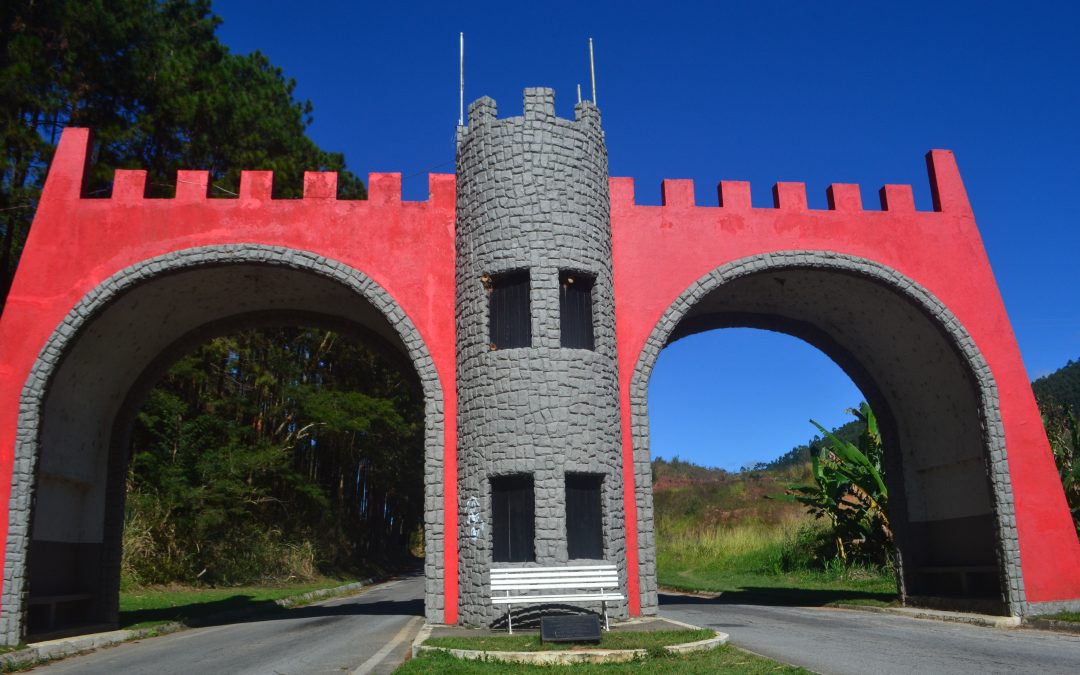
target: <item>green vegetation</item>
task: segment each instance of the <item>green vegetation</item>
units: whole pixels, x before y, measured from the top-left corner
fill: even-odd
[[[175,582],[224,585],[311,580],[322,574],[367,574],[380,566],[408,562],[423,523],[423,398],[418,383],[402,376],[395,364],[364,344],[322,330],[287,328],[244,332],[212,340],[177,363],[150,394],[137,420],[129,472],[123,567],[124,587]]]
[[[407,662],[394,673],[401,675],[410,675],[431,673],[441,675],[462,675],[498,673],[544,673],[548,674],[570,672],[581,675],[593,673],[677,673],[709,675],[719,672],[730,673],[734,675],[760,675],[778,673],[789,675],[809,675],[810,671],[781,664],[725,645],[711,650],[682,655],[652,654],[645,658],[625,663],[597,664],[578,664],[571,666],[546,666],[460,660],[443,652],[425,653]]]
[[[679,590],[721,593],[720,601],[739,603],[817,605],[844,603],[887,605],[896,602],[896,580],[888,568],[845,564],[835,558],[827,560],[816,559],[824,533],[820,525],[806,519],[777,525],[749,522],[673,537],[658,525],[658,582],[665,587]]]
[[[815,422],[811,421],[830,441],[828,445],[812,453],[811,468],[814,484],[789,485],[785,494],[776,497],[800,503],[817,519],[828,519],[830,526],[828,534],[834,544],[835,556],[844,563],[853,562],[874,565],[889,565],[892,558],[893,537],[887,513],[888,491],[884,480],[882,463],[883,455],[882,443],[875,416],[864,401],[858,410],[848,410],[858,418],[862,428],[857,444],[842,439]]]
[[[861,418],[793,450],[776,462],[736,474],[696,466],[680,460],[657,460],[653,463],[655,520],[657,533],[658,581],[663,586],[680,590],[722,593],[720,601],[818,605],[829,603],[891,604],[896,601],[896,580],[891,568],[863,555],[850,556],[846,562],[838,553],[834,530],[808,513],[798,500],[767,499],[795,484],[808,484],[816,477],[809,455],[828,452],[829,445],[845,444],[844,453],[850,456],[851,440],[865,446],[870,442],[866,414]],[[859,482],[873,481],[873,495],[879,492],[873,472],[860,463]],[[880,452],[867,447],[870,455],[880,462]],[[880,475],[879,463],[873,469]],[[848,540],[845,551],[853,547]],[[799,460],[805,451],[807,460]]]
[[[171,622],[195,623],[223,614],[234,613],[255,613],[273,611],[285,611],[275,601],[319,590],[328,589],[350,583],[355,579],[321,578],[315,581],[303,584],[285,584],[273,586],[242,586],[215,589],[177,586],[158,588],[152,587],[120,593],[119,628],[128,629],[144,628]]]
[[[98,139],[87,190],[92,197],[108,193],[114,168],[148,169],[148,195],[171,196],[177,168],[210,170],[215,196],[236,195],[240,169],[273,169],[275,196],[300,197],[304,170],[339,171],[339,192],[345,198],[362,198],[366,192],[360,179],[345,170],[344,156],[322,150],[305,135],[312,118],[312,103],[293,99],[295,84],[261,54],[233,55],[214,35],[220,20],[211,13],[209,0],[116,0],[107,3],[76,0],[15,1],[3,3],[0,20],[0,130],[5,150],[0,166],[0,308],[5,298],[31,224],[49,162],[63,126],[90,127]]]
[[[490,651],[545,651],[575,649],[583,646],[604,649],[657,649],[670,645],[687,643],[708,639],[715,635],[715,631],[704,629],[691,630],[665,631],[608,631],[603,633],[599,644],[591,643],[584,645],[569,643],[543,643],[538,635],[532,634],[477,637],[436,637],[428,639],[425,644],[429,646],[451,649]]]
[[[1032,382],[1032,389],[1040,404],[1050,404],[1067,407],[1080,415],[1080,360],[1070,360],[1067,364],[1053,373],[1039,378]]]
[[[1037,399],[1060,478],[1078,537],[1080,539],[1080,424],[1077,419],[1080,414],[1080,361],[1070,361],[1067,365],[1054,373],[1034,381],[1032,387]]]
[[[1055,614],[1039,616],[1038,619],[1045,619],[1055,621],[1060,621],[1071,622],[1080,624],[1080,612],[1063,612]]]
[[[1043,407],[1043,419],[1067,502],[1079,538],[1080,536],[1080,424],[1074,411],[1068,407],[1047,405]]]

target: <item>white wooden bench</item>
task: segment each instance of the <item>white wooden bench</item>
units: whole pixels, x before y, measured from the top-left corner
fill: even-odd
[[[617,566],[613,564],[594,565],[581,565],[519,568],[492,568],[491,576],[492,604],[507,604],[507,616],[508,632],[512,634],[510,605],[515,604],[601,602],[606,630],[610,629],[606,605],[608,601],[621,601],[626,598],[618,591],[619,583]]]

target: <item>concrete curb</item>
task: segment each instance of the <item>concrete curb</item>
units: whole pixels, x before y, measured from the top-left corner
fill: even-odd
[[[412,658],[416,658],[420,654],[420,649],[423,644],[430,636],[436,624],[425,622],[418,632],[412,644],[411,652]]]
[[[0,655],[0,669],[7,671],[12,668],[60,659],[129,641],[142,639],[169,634],[219,621],[237,619],[262,613],[265,609],[235,610],[193,620],[189,623],[173,622],[146,628],[117,630],[32,643],[20,650]],[[332,588],[318,590],[275,600],[275,604],[285,609],[320,599],[356,591],[384,580],[380,578],[371,578]]]
[[[386,580],[384,578],[369,578],[356,582],[332,588],[318,590],[309,592],[295,596],[291,596],[274,601],[279,606],[285,608],[289,608],[337,595],[360,590],[375,583]]]
[[[1076,635],[1080,635],[1080,623],[1067,621],[1040,618],[1039,617],[1024,620],[1022,627],[1026,628],[1051,631],[1071,634]]]
[[[489,661],[544,665],[567,665],[585,663],[622,663],[645,657],[649,652],[644,649],[611,650],[607,649],[591,649],[568,651],[491,651],[454,649],[423,645],[430,636],[435,625],[426,623],[420,630],[413,642],[412,653],[414,658],[422,653],[443,652],[464,660]],[[693,642],[666,646],[662,648],[670,654],[683,654],[706,650],[726,644],[730,635],[717,631],[713,637]],[[700,627],[668,619],[668,621],[697,631]]]
[[[883,607],[847,604],[838,604],[830,606],[838,609],[879,613],[888,613],[912,618],[965,624],[1000,629],[1018,628],[1021,624],[1021,618],[1013,616],[997,616],[909,607]]]

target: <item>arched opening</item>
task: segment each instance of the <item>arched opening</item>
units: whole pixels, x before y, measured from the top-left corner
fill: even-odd
[[[884,473],[881,449],[862,419],[865,396],[828,356],[802,340],[783,333],[751,328],[733,327],[694,333],[667,345],[660,354],[649,385],[649,418],[658,583],[663,587],[721,593],[722,602],[738,604],[819,604],[832,601],[889,602],[896,596],[889,522],[877,507],[888,507],[888,494],[873,478]],[[850,476],[859,489],[834,504],[835,489],[820,490],[812,468],[812,454],[818,454],[826,486]],[[834,442],[815,429],[812,420],[863,451],[871,470],[830,449]]]
[[[1015,614],[1020,602],[1018,560],[1002,542],[1015,538],[996,390],[981,356],[959,322],[931,294],[896,272],[870,262],[825,252],[764,256],[725,265],[702,278],[674,302],[653,333],[636,369],[631,394],[635,426],[634,445],[639,477],[649,449],[646,403],[648,380],[660,349],[681,337],[719,328],[742,327],[782,332],[804,340],[829,356],[850,377],[876,412],[880,424],[890,495],[890,507],[905,602]],[[651,518],[651,504],[639,503],[639,517]],[[643,570],[653,563],[645,551]]]
[[[5,592],[23,592],[23,607],[3,606],[3,612],[16,612],[25,632],[27,611],[44,596],[55,614],[57,597],[68,605],[61,610],[67,623],[108,624],[116,622],[123,519],[124,487],[133,420],[148,391],[175,360],[210,337],[245,328],[276,325],[312,324],[363,336],[400,359],[413,372],[424,399],[423,483],[428,604],[441,585],[441,578],[430,578],[435,567],[433,538],[440,534],[436,510],[441,503],[442,428],[435,413],[443,398],[427,348],[407,316],[381,287],[357,270],[310,254],[265,246],[239,245],[186,250],[141,263],[115,275],[88,295],[67,317],[43,352],[24,391],[14,481],[28,481],[35,487],[30,522],[14,522],[20,513],[13,511],[12,531],[27,531],[29,537],[9,538],[8,553],[14,573],[5,578]]]

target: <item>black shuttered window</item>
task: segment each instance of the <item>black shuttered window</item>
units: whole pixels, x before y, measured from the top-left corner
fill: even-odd
[[[566,474],[566,519],[568,555],[570,559],[587,559],[600,560],[604,559],[603,542],[602,501],[602,476],[593,474]]]
[[[594,279],[588,275],[565,271],[560,273],[560,306],[561,328],[561,347],[594,350],[592,294]]]
[[[489,303],[489,330],[491,349],[505,349],[527,347],[531,346],[530,284],[528,271],[516,271],[492,276],[488,281]]]
[[[531,475],[511,475],[491,479],[492,499],[493,562],[535,562],[534,535],[534,483]]]

